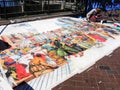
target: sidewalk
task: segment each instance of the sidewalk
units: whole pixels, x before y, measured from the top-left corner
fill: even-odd
[[[70,11],[68,11],[64,12],[52,13],[46,14],[48,13],[36,15],[28,15],[17,17],[15,19],[15,17],[7,19],[8,20],[2,19],[0,19],[0,25],[5,25],[11,23],[11,20],[15,22],[14,23],[26,22],[29,21],[40,20],[45,19],[58,17],[67,16],[73,16],[74,17],[78,15],[78,13],[74,13]],[[80,13],[79,12],[79,14],[80,14]]]
[[[120,90],[120,48],[119,48],[113,52],[113,53],[108,56],[103,57],[102,59],[97,62],[96,63],[95,65],[91,67],[87,70],[82,73],[78,74],[77,74],[71,78],[62,83],[51,90]]]

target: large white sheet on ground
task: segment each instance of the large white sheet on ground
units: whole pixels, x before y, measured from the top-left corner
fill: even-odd
[[[6,80],[1,77],[3,76],[0,76],[0,90],[13,90],[9,84],[8,84]]]
[[[112,50],[114,50],[120,46],[120,36],[116,36],[115,39],[111,39],[111,38],[107,40],[104,44],[104,46],[99,48],[95,47],[95,46],[85,51],[84,56],[80,57],[72,57],[67,64],[61,67],[50,73],[43,75],[28,82],[28,84],[34,88],[34,90],[49,90],[55,86],[59,84],[69,78],[78,73],[80,73],[87,69],[93,65],[94,65],[97,60],[98,62],[98,60],[106,55],[108,55],[114,51]],[[57,20],[57,18],[52,18],[54,19],[37,20],[37,21],[26,22],[15,24],[8,25],[8,26],[1,35],[6,34],[29,32],[44,32],[53,30],[57,29],[61,27],[59,24],[56,24]],[[5,27],[6,26],[0,26],[0,30]],[[1,83],[0,85],[1,87]],[[6,90],[8,90],[7,88]]]

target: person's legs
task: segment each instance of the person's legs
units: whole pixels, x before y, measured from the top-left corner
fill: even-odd
[[[90,19],[91,22],[101,22],[102,18],[103,17],[97,16],[92,16]]]

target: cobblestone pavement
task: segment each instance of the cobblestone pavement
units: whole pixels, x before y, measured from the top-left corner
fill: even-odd
[[[64,82],[52,89],[53,90],[120,90],[120,48],[116,49],[113,53],[108,56],[106,56],[101,59],[94,65],[87,70],[82,73],[78,74],[77,74]]]

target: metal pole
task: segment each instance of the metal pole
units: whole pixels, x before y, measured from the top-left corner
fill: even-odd
[[[88,0],[85,0],[85,14],[86,16],[87,12]]]
[[[5,19],[7,19],[7,14],[6,7],[5,0],[3,0],[4,10]]]
[[[48,15],[50,11],[49,7],[50,5],[50,1],[48,0]]]
[[[24,0],[20,0],[21,10],[23,14],[24,12]]]

